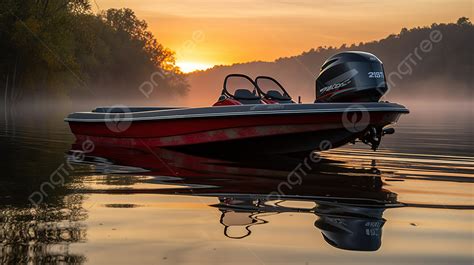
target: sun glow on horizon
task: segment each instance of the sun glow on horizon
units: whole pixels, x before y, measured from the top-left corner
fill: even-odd
[[[188,73],[199,70],[205,70],[213,67],[214,65],[215,64],[208,63],[194,62],[185,61],[181,62],[177,62],[176,65],[180,68],[182,72],[187,73]]]
[[[175,52],[178,66],[186,73],[210,68],[214,65],[228,65],[256,61],[273,61],[279,58],[295,56],[320,46],[330,46],[339,47],[344,44],[348,45],[384,39],[391,34],[398,34],[402,28],[429,26],[433,23],[452,23],[462,16],[471,16],[472,0],[430,1],[429,9],[424,1],[413,1],[407,0],[391,1],[387,0],[379,1],[374,0],[360,1],[337,1],[309,0],[290,1],[270,0],[263,1],[251,0],[238,1],[200,0],[141,0],[137,1],[123,0],[100,0],[100,9],[97,5],[98,11],[110,8],[130,8],[136,12],[137,17],[146,21],[150,31],[163,46]],[[337,19],[333,18],[337,13]]]

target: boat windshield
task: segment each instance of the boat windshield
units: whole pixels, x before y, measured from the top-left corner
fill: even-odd
[[[258,97],[256,86],[253,81],[248,77],[244,75],[239,75],[230,75],[226,77],[224,87],[227,92],[231,95],[237,98],[253,98]]]
[[[259,90],[260,94],[262,94],[263,97],[267,98],[271,98],[279,100],[291,100],[291,98],[281,84],[274,79],[270,77],[262,76],[258,76],[255,81]]]

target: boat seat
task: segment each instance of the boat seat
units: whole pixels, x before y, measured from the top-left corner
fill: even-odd
[[[271,90],[267,92],[267,94],[270,98],[280,100],[290,100],[292,99],[284,95],[282,95],[279,91],[273,90]]]
[[[246,89],[237,89],[234,94],[234,98],[243,104],[261,104],[261,98],[250,91]]]
[[[275,90],[269,90],[266,94],[266,98],[277,101],[279,103],[294,103],[291,98],[286,95],[284,95],[280,92]]]
[[[256,94],[246,89],[237,89],[234,94],[234,97],[237,99],[260,99],[260,97],[256,96]]]

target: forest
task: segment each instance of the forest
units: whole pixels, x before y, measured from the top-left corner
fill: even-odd
[[[217,67],[184,75],[176,65],[174,52],[163,46],[149,30],[146,21],[139,19],[131,9],[110,9],[96,13],[92,11],[90,0],[1,0],[0,6],[0,92],[4,98],[3,105],[16,106],[37,104],[44,105],[59,105],[74,108],[85,102],[87,106],[123,104],[158,105],[209,105],[218,97],[225,75],[231,73],[243,73],[254,77],[258,75],[270,75],[279,80],[294,97],[302,96],[304,102],[314,101],[314,83],[323,62],[333,54],[347,50],[359,50],[373,53],[383,61],[391,90],[387,97],[407,96],[416,99],[420,97],[433,96],[454,98],[459,97],[472,99],[472,80],[474,28],[469,18],[463,17],[452,23],[443,23],[409,29],[404,28],[398,33],[376,41],[333,47],[321,46],[291,57],[279,58],[272,62],[257,61]]]
[[[92,12],[90,0],[1,0],[0,6],[0,90],[10,104],[32,104],[36,102],[60,104],[69,104],[74,101],[96,101],[103,104],[126,99],[130,101],[159,100],[164,97],[185,95],[189,89],[185,77],[175,65],[174,52],[162,46],[149,30],[145,21],[139,19],[131,9],[110,9],[97,13]],[[153,89],[147,88],[140,91],[140,85],[153,76]]]
[[[280,58],[272,62],[264,62],[260,61],[223,66],[216,66],[211,69],[192,73],[187,77],[192,88],[189,93],[190,104],[201,105],[207,105],[217,98],[218,91],[222,88],[222,80],[228,73],[244,73],[250,76],[267,75],[274,77],[282,83],[293,97],[302,96],[304,102],[314,101],[315,95],[315,80],[324,61],[329,57],[341,51],[352,50],[366,51],[374,54],[383,62],[390,90],[386,97],[391,100],[402,97],[416,100],[447,99],[458,99],[473,100],[473,59],[472,43],[474,43],[474,28],[468,17],[461,17],[455,23],[440,24],[434,23],[430,26],[418,27],[410,29],[404,28],[397,34],[390,35],[380,40],[363,43],[348,45],[344,44],[339,47],[328,47],[324,46],[309,50],[297,56]]]

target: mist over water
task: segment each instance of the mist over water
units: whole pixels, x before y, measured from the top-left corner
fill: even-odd
[[[153,153],[96,147],[87,159],[67,170],[62,184],[47,188],[48,195],[38,207],[33,207],[29,198],[68,159],[66,155],[70,149],[78,149],[63,117],[70,109],[58,109],[45,104],[42,114],[20,109],[8,113],[8,124],[2,118],[0,138],[1,155],[0,200],[0,260],[5,263],[66,261],[78,264],[131,263],[162,263],[281,264],[381,264],[425,264],[472,264],[474,157],[473,152],[472,101],[413,100],[398,98],[392,101],[406,105],[412,113],[402,116],[395,128],[397,133],[385,137],[379,150],[374,152],[360,143],[322,152],[323,160],[301,179],[301,185],[285,186],[285,195],[276,201],[268,200],[268,194],[287,181],[288,174],[302,161],[299,157],[289,160],[260,160],[242,164],[164,151]],[[84,110],[90,110],[92,102],[84,103]]]

